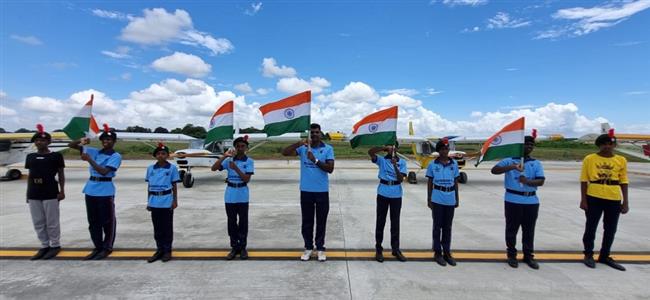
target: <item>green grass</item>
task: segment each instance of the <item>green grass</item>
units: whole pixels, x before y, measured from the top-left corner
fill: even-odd
[[[580,161],[587,155],[596,151],[596,147],[591,144],[569,141],[546,141],[538,143],[533,153],[533,157],[543,160]],[[154,148],[154,144],[149,145],[141,142],[118,142],[115,147],[116,151],[120,153],[125,159],[153,159],[151,153]],[[352,149],[348,142],[331,141],[330,143],[334,148],[336,159],[367,159],[367,151],[372,147],[362,146]],[[268,142],[258,147],[249,154],[256,159],[285,159],[280,152],[290,143],[272,142]],[[457,150],[464,151],[470,154],[478,152],[480,145],[457,145]],[[180,149],[184,149],[188,147],[187,143],[169,143],[165,144],[170,148],[172,152]],[[78,151],[69,149],[62,152],[67,159],[79,158]],[[405,145],[400,148],[401,153],[408,156],[413,156],[410,146]],[[644,160],[624,154],[618,153],[625,157],[631,162],[649,162]],[[98,141],[93,141],[90,146],[97,147],[101,147]]]

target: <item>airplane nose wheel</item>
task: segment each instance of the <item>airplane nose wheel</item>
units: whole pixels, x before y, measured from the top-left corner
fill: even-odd
[[[191,173],[186,173],[183,177],[182,182],[184,187],[186,188],[190,188],[192,187],[194,183],[194,179]]]
[[[7,171],[5,176],[10,180],[16,180],[20,179],[22,174],[20,170],[16,169],[11,169]]]
[[[408,183],[413,184],[417,184],[417,180],[416,173],[412,171],[407,174],[407,179]]]
[[[186,171],[184,170],[180,170],[179,173],[180,180],[183,181],[186,174]]]
[[[466,173],[464,172],[460,172],[460,174],[459,183],[463,184],[467,183],[468,179],[468,177]]]

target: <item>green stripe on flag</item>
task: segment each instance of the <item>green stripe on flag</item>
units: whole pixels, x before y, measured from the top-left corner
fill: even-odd
[[[510,145],[498,146],[493,146],[489,148],[483,156],[481,161],[485,161],[509,157],[524,157],[524,144],[508,144]]]
[[[396,141],[396,132],[390,131],[386,131],[388,132],[383,132],[371,134],[357,135],[350,141],[352,148],[356,148],[357,146],[364,145],[380,146],[387,145],[394,145]]]
[[[90,118],[74,117],[70,121],[63,129],[64,132],[70,139],[75,140],[85,137],[89,129]]]
[[[292,133],[299,132],[301,133],[309,129],[310,123],[310,116],[306,115],[298,118],[286,121],[273,123],[265,125],[264,132],[269,136],[276,136],[281,135],[285,133]]]
[[[232,139],[234,131],[233,126],[220,126],[212,129],[207,133],[204,144],[205,143],[206,144],[216,141],[223,140]]]

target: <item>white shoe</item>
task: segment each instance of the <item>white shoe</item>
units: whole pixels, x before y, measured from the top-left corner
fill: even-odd
[[[302,261],[306,261],[310,260],[313,250],[304,250],[303,255],[302,253],[301,259]]]
[[[319,261],[323,262],[326,261],[326,255],[325,251],[318,251],[318,261]]]

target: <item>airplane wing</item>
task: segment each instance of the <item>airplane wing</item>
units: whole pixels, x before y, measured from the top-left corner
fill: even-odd
[[[148,141],[152,142],[165,141],[169,142],[173,141],[188,142],[193,141],[198,139],[184,134],[166,133],[148,133],[126,132],[117,132],[118,140],[129,141]]]
[[[23,141],[30,141],[32,137],[34,134],[34,132],[30,132],[26,133],[0,133],[0,140]],[[61,132],[52,132],[51,135],[52,136],[52,140],[69,140],[69,139],[65,133]]]

